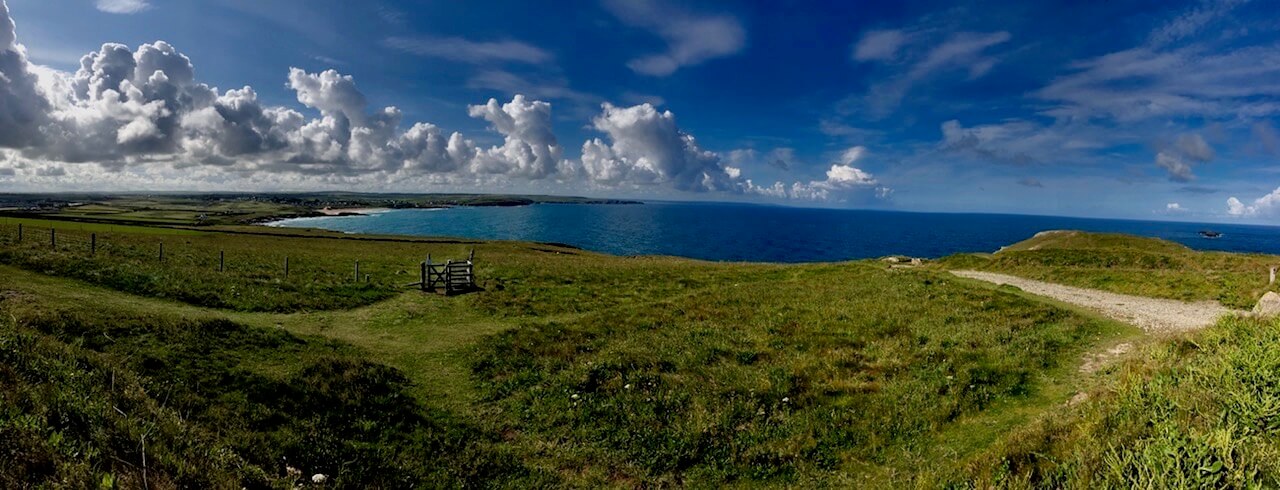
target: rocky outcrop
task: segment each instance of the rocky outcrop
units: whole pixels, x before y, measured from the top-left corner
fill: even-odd
[[[1261,316],[1274,316],[1280,313],[1280,294],[1273,292],[1266,292],[1252,310],[1254,314]]]

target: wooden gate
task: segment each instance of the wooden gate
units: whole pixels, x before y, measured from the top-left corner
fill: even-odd
[[[423,292],[436,292],[443,289],[446,294],[456,294],[475,290],[474,259],[474,249],[472,249],[466,261],[457,261],[449,260],[442,264],[433,263],[430,255],[420,265],[420,282],[412,284],[410,286],[419,286]]]

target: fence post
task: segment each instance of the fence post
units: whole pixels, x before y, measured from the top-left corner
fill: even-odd
[[[475,251],[474,247],[472,247],[469,254],[468,258],[468,262],[473,262],[474,258]]]
[[[427,280],[427,262],[420,262],[420,277],[421,281],[419,284],[421,291],[425,292],[427,288],[426,282]]]
[[[289,257],[285,255],[284,264],[284,276],[287,280],[289,273]]]
[[[369,274],[365,274],[365,282],[366,284],[370,282],[370,276]]]
[[[220,258],[218,271],[222,272],[224,271],[225,261],[225,251],[220,251]]]
[[[357,283],[359,282],[359,278],[360,274],[359,269],[359,260],[356,260],[355,262],[353,280]]]
[[[164,259],[164,252],[163,241],[159,242],[159,253],[158,258],[159,256],[159,261],[163,261]]]
[[[21,242],[23,238],[23,224],[19,222],[18,227],[18,241]]]
[[[91,255],[96,255],[96,233],[91,233]]]
[[[51,228],[51,249],[56,249],[56,230],[55,228]]]

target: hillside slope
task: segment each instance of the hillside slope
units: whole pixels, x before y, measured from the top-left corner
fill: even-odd
[[[141,476],[141,441],[148,440],[146,478],[179,486],[284,485],[319,472],[337,486],[516,486],[545,485],[594,486],[765,484],[926,484],[958,470],[969,455],[1081,389],[1073,375],[1083,353],[1133,330],[1007,292],[964,284],[935,271],[894,269],[872,262],[818,265],[718,264],[671,258],[622,258],[539,244],[347,239],[343,237],[221,234],[155,235],[151,229],[116,227],[97,237],[124,250],[94,254],[70,239],[91,230],[59,230],[59,247],[23,240],[0,248],[1,311],[7,336],[38,345],[46,362],[89,358],[102,366],[85,375],[131,380],[144,410],[67,400],[112,399],[112,388],[80,394],[68,378],[29,375],[31,357],[0,359],[10,377],[0,427],[23,427],[21,454],[48,454],[0,469],[10,481],[136,482]],[[483,291],[449,298],[406,288],[413,266],[426,255],[456,257],[475,248]],[[349,305],[341,270],[358,257],[375,278],[364,286],[384,297]],[[217,250],[234,250],[239,267],[217,272]],[[145,253],[157,239],[167,240],[165,261]],[[290,275],[269,267],[287,252]],[[207,290],[217,302],[179,292]]]
[[[973,284],[931,267],[897,268],[878,262],[803,265],[721,264],[660,257],[612,257],[555,246],[523,243],[383,240],[301,234],[295,237],[208,233],[175,237],[173,262],[124,253],[95,255],[74,246],[46,249],[23,242],[0,244],[0,446],[13,463],[0,466],[0,486],[61,482],[71,486],[278,487],[310,484],[312,474],[324,474],[329,487],[926,486],[1054,486],[1276,483],[1273,412],[1273,325],[1235,318],[1202,335],[1151,340],[1134,359],[1081,375],[1083,358],[1137,336],[1137,330],[1011,289]],[[426,255],[455,258],[475,248],[484,290],[451,298],[405,288],[412,265]],[[1024,254],[1041,271],[1045,252],[1103,259],[1205,260],[1193,253],[1112,245],[1089,250],[1072,246],[947,259],[944,265]],[[357,256],[379,276],[365,285],[380,296],[342,304],[349,283],[335,271]],[[157,238],[152,229],[116,228],[106,235],[141,250]],[[207,255],[222,248],[259,267],[216,272]],[[188,282],[225,296],[218,303],[172,293]],[[287,277],[269,268],[285,252],[294,268]],[[143,281],[116,281],[126,266]],[[1117,280],[1141,275],[1124,268]]]

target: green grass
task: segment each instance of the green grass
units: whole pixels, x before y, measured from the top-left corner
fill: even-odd
[[[119,229],[99,234],[125,250],[91,257],[78,248],[46,251],[37,243],[0,243],[0,447],[24,457],[0,468],[0,487],[33,480],[89,487],[110,478],[119,487],[138,487],[141,437],[146,433],[152,486],[289,486],[285,464],[335,476],[337,486],[549,486],[594,487],[678,486],[925,487],[941,486],[1155,486],[1183,482],[1275,484],[1272,422],[1277,325],[1232,319],[1203,336],[1151,341],[1139,359],[1087,376],[1076,372],[1083,354],[1135,339],[1136,330],[1017,290],[956,278],[939,268],[893,269],[874,261],[806,265],[722,264],[663,257],[615,257],[542,244],[356,237],[292,230],[253,230],[275,235],[208,232],[170,237]],[[945,267],[1001,266],[1004,254],[1027,254],[1026,271],[1115,271],[1113,290],[1141,291],[1143,272],[1221,260],[1223,270],[1243,275],[1253,257],[1204,256],[1161,243],[1084,239],[1078,242],[943,260]],[[474,246],[483,292],[452,297],[420,293],[404,287],[421,257],[461,257]],[[344,290],[348,263],[359,257],[374,279],[360,293]],[[218,275],[207,257],[225,249],[237,268]],[[149,246],[162,237],[171,260],[151,260]],[[286,252],[293,268],[288,281],[272,274]],[[1092,393],[1090,402],[1063,408],[1077,390]]]
[[[479,247],[486,292],[449,298],[400,290],[386,301],[348,310],[269,313],[199,308],[163,298],[144,299],[89,287],[77,281],[12,270],[2,287],[23,292],[36,309],[62,309],[90,303],[96,309],[148,312],[168,319],[139,330],[183,331],[197,326],[169,321],[230,321],[252,332],[289,332],[339,341],[329,348],[392,368],[408,381],[399,388],[444,416],[498,442],[486,450],[515,458],[507,483],[547,477],[572,485],[773,483],[777,484],[933,481],[923,462],[989,445],[1004,427],[1015,426],[1040,407],[1061,401],[1081,351],[1099,340],[1126,334],[1125,329],[1009,293],[968,285],[930,271],[895,271],[873,263],[797,266],[718,264],[667,258],[618,258],[533,244],[493,243]],[[360,253],[391,258],[404,243],[208,234],[199,239],[288,244],[292,254]],[[191,370],[218,372],[218,365],[240,366],[285,380],[297,380],[299,353],[239,344],[226,353],[236,361]],[[207,347],[207,341],[176,336],[156,343],[157,352],[127,344],[109,355],[149,355],[158,370],[138,373],[144,380],[171,369],[170,362],[191,356],[187,343]],[[241,401],[247,387],[220,381],[180,380],[184,384],[211,384]],[[255,435],[265,429],[249,424],[228,432]],[[207,395],[194,398],[194,408],[217,403]],[[241,412],[229,411],[231,420],[254,420]],[[282,396],[306,398],[272,385]],[[471,476],[454,475],[455,481],[476,482]],[[55,338],[62,342],[85,344],[78,338]]]
[[[308,213],[310,209],[300,204],[282,203],[252,199],[211,196],[204,197],[166,196],[84,196],[88,202],[81,201],[80,205],[60,207],[54,211],[40,213],[53,219],[68,220],[90,223],[153,226],[182,227],[237,224],[276,216]]]
[[[931,273],[893,272],[868,264],[806,267],[714,288],[651,306],[619,309],[574,320],[514,329],[480,343],[472,362],[485,401],[498,407],[500,428],[532,452],[551,452],[547,464],[559,472],[576,471],[575,479],[588,486],[649,482],[680,485],[767,482],[782,484],[828,481],[865,473],[903,484],[919,476],[920,468],[944,469],[946,462],[928,463],[958,446],[979,445],[997,435],[976,430],[948,439],[950,429],[1003,404],[1030,402],[1043,390],[1046,379],[1074,366],[1082,346],[1117,334],[1115,327],[1007,293],[962,285]]]
[[[388,299],[408,290],[407,285],[418,280],[419,263],[430,255],[435,262],[464,258],[475,249],[480,286],[493,293],[466,297],[471,306],[498,317],[585,311],[658,295],[676,293],[715,281],[739,269],[670,258],[619,259],[556,245],[448,240],[413,240],[369,237],[362,240],[340,235],[270,229],[272,234],[256,235],[202,232],[165,237],[121,227],[97,234],[98,253],[91,255],[90,232],[74,228],[79,224],[62,222],[57,231],[56,248],[51,246],[47,225],[27,222],[23,241],[17,242],[16,224],[0,224],[0,262],[55,276],[69,277],[139,295],[177,300],[198,306],[245,311],[283,312],[348,309]],[[226,256],[224,271],[217,270],[222,256]],[[357,260],[360,268],[359,282],[354,275]],[[285,261],[289,261],[289,274],[285,276]]]
[[[1241,317],[1225,319],[1207,332],[1152,345],[1132,362],[1114,368],[1104,385],[1094,390],[1090,400],[1077,406],[1048,413],[1039,420],[1019,430],[971,463],[964,486],[995,487],[1114,488],[1273,488],[1280,485],[1280,390],[1280,321]]]
[[[38,241],[47,244],[50,230],[55,229],[61,233],[119,233],[133,235],[151,235],[200,236],[202,232],[184,229],[164,228],[145,226],[137,226],[126,224],[79,222],[54,219],[26,218],[13,217],[0,217],[0,226],[3,234],[0,238],[11,240],[16,239],[18,225],[22,224],[24,228],[24,239]]]
[[[1004,273],[1035,279],[1120,293],[1188,301],[1213,300],[1232,308],[1249,310],[1263,293],[1275,288],[1268,284],[1270,266],[1280,266],[1280,256],[1195,251],[1179,244],[1156,239],[1121,235],[1063,231],[1043,233],[993,254],[962,254],[938,260],[940,266],[949,269],[972,269]]]
[[[335,486],[397,487],[415,482],[432,486],[453,486],[449,482],[533,484],[541,478],[496,444],[497,436],[480,430],[451,413],[424,406],[403,372],[366,360],[366,355],[345,344],[316,337],[298,337],[284,330],[252,327],[209,315],[181,316],[120,310],[116,304],[50,304],[10,289],[0,302],[0,450],[9,456],[0,471],[0,486],[11,488],[41,482],[87,487],[106,481],[124,488],[141,487],[144,481],[155,487],[288,486],[316,472],[331,475]],[[288,467],[299,468],[302,474],[290,474]]]
[[[23,220],[23,241],[17,242],[17,223],[0,224],[0,262],[48,274],[75,278],[135,294],[180,300],[194,305],[248,311],[287,311],[352,308],[391,297],[417,278],[418,262],[432,252],[457,258],[466,255],[463,246],[430,247],[409,243],[391,243],[382,248],[352,247],[345,241],[334,239],[285,239],[143,227],[144,233],[128,226]],[[356,261],[360,261],[360,276],[355,276]],[[52,240],[50,227],[57,229]],[[96,254],[92,247],[96,233]]]

